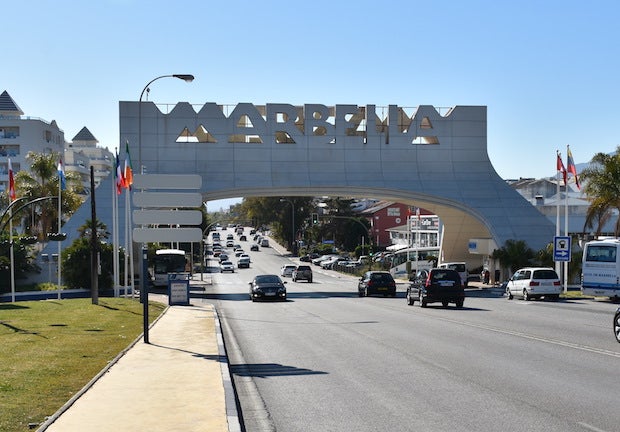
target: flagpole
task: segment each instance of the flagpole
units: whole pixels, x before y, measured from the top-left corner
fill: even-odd
[[[15,283],[14,260],[14,251],[12,231],[13,230],[12,223],[12,207],[9,212],[9,234],[10,256],[10,266],[11,270],[10,274],[11,280],[11,301],[15,303]]]
[[[569,235],[568,225],[568,182],[566,182],[565,189],[565,206],[564,235],[567,236]],[[567,291],[568,273],[569,261],[564,261],[564,293],[568,292]],[[567,157],[570,153],[569,147],[567,144]],[[568,166],[571,162],[566,162]],[[568,259],[570,260],[570,256]]]
[[[113,216],[113,282],[114,297],[118,297],[117,290],[118,292],[119,277],[118,270],[119,266],[118,263],[119,259],[118,254],[118,207],[117,190],[117,186],[118,158],[118,153],[116,159],[116,164],[114,178],[112,185],[113,200],[112,204]]]
[[[61,242],[62,241],[58,240],[58,256],[57,263],[58,269],[57,273],[58,277],[58,300],[61,300],[61,266],[62,268],[61,261]],[[59,174],[58,189],[58,234],[62,233],[61,232],[61,199],[62,183],[62,179]],[[62,168],[62,161],[61,166]]]
[[[561,197],[560,180],[560,172],[559,167],[560,169],[559,163],[556,162],[556,178],[557,180],[556,191],[556,237],[560,235],[560,201]],[[559,261],[555,261],[555,270],[559,275],[561,266]],[[560,152],[556,150],[556,161],[561,160],[561,156]]]
[[[129,253],[129,265],[126,264],[126,275],[129,271],[129,278],[131,289],[131,295],[134,296],[134,273],[133,250],[132,223],[131,204],[131,187],[133,183],[133,176],[130,157],[128,140],[126,140],[125,157],[125,165],[123,174],[124,176],[124,185],[127,190],[126,195],[126,232],[128,243],[126,254]]]

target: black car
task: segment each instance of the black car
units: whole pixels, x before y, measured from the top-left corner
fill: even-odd
[[[312,268],[308,265],[297,265],[293,271],[292,275],[292,279],[295,283],[299,280],[305,280],[312,284],[313,277]]]
[[[618,342],[620,343],[620,308],[618,308],[615,313],[614,318],[613,328],[615,337]]]
[[[412,279],[408,288],[406,297],[408,305],[413,305],[417,300],[421,307],[426,307],[428,303],[441,302],[444,307],[447,307],[449,303],[455,303],[457,308],[462,308],[464,303],[465,291],[459,273],[455,270],[444,268],[434,268],[428,271],[424,270],[418,271]]]
[[[250,251],[259,251],[259,245],[257,244],[252,244],[250,248]]]
[[[249,294],[252,300],[253,301],[265,299],[268,300],[280,300],[285,301],[287,296],[285,284],[277,275],[270,274],[268,275],[257,275],[249,284]]]
[[[358,283],[358,293],[360,297],[369,296],[375,294],[381,294],[384,296],[390,296],[394,297],[396,294],[396,284],[394,279],[390,273],[386,271],[369,271],[364,273]]]

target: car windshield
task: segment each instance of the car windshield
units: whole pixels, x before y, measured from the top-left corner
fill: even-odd
[[[274,275],[266,275],[262,276],[257,276],[256,278],[256,282],[259,283],[279,283],[280,281],[279,277],[278,277]]]
[[[533,279],[558,279],[558,277],[555,271],[550,269],[546,269],[542,270],[535,270],[533,273]]]

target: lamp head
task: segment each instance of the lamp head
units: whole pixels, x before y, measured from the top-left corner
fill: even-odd
[[[187,82],[190,82],[194,80],[194,76],[190,74],[174,74],[173,77],[181,79]]]

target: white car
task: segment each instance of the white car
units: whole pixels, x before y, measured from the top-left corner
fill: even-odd
[[[295,270],[296,266],[297,265],[283,265],[281,268],[281,276],[288,277],[292,277],[293,271]]]
[[[547,267],[530,267],[517,270],[507,283],[506,292],[509,300],[516,296],[521,297],[526,301],[531,299],[544,297],[547,299],[558,300],[562,290],[562,284],[557,274],[553,268]]]
[[[225,272],[229,271],[230,272],[234,272],[234,266],[232,262],[230,261],[224,261],[220,263],[220,269],[222,273]]]

